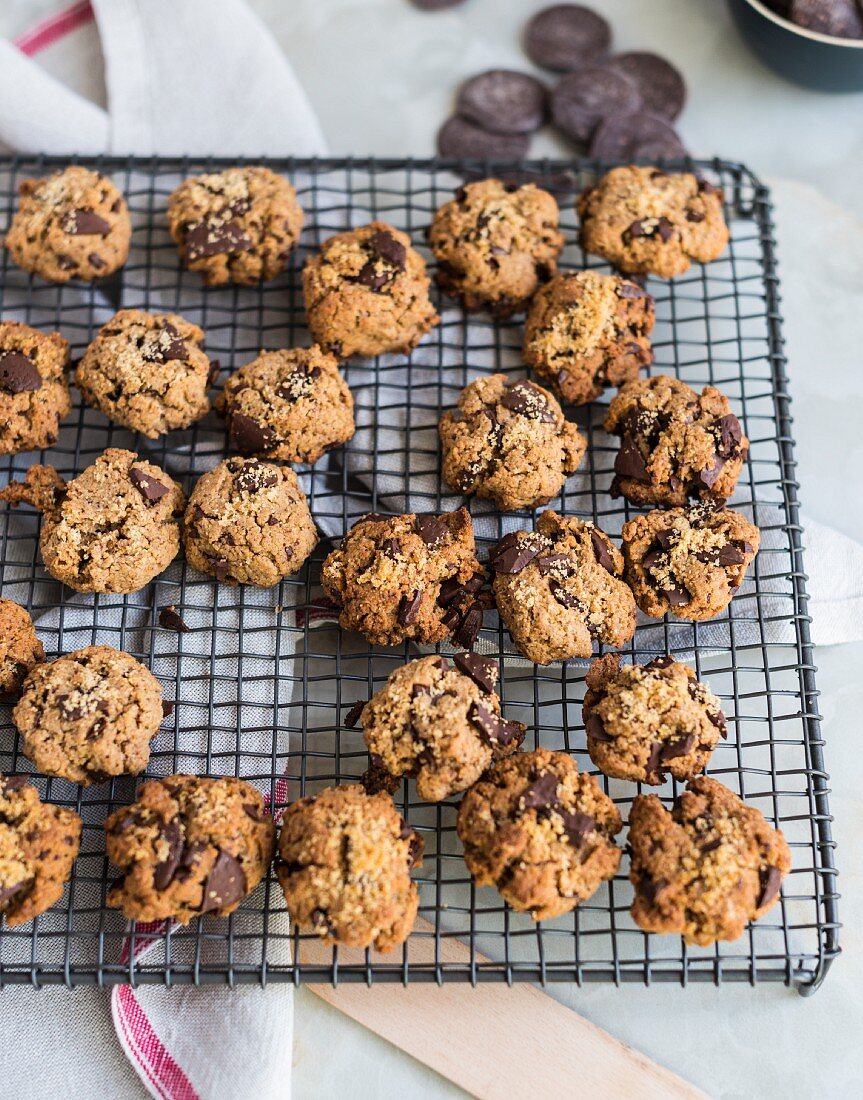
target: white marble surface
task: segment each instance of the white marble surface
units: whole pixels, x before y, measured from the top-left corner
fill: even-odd
[[[863,293],[863,95],[830,97],[795,88],[761,67],[738,40],[721,0],[595,0],[613,23],[619,48],[654,48],[672,57],[686,74],[692,95],[680,128],[693,152],[741,159],[773,183],[778,212],[778,235],[803,503],[807,513],[863,541],[863,386],[858,319]],[[844,950],[822,990],[811,1000],[781,989],[553,988],[551,992],[611,1032],[688,1077],[714,1096],[725,1098],[823,1097],[839,1100],[863,1093],[860,990],[863,985],[863,877],[858,849],[863,837],[859,740],[863,702],[862,645],[818,649],[817,658],[838,851]],[[528,67],[517,43],[521,24],[545,0],[471,0],[448,12],[421,14],[406,0],[250,0],[283,44],[311,96],[334,154],[427,155],[459,78],[495,65]],[[297,1097],[439,1097],[455,1092],[446,1082],[300,990],[296,1014],[294,1091]],[[64,1088],[62,1051],[88,1031],[95,1050],[94,1096],[143,1095],[118,1052],[114,1058],[97,994],[90,994],[87,1014],[76,1013],[35,1079],[32,1067],[10,1066],[9,1094],[40,1096]],[[0,33],[13,35],[62,5],[56,0],[2,0]],[[550,135],[542,135],[533,147],[537,154],[566,152]],[[57,991],[44,996],[71,1008],[70,994]],[[478,1023],[477,1044],[489,1041]],[[4,1046],[11,1050],[15,1035],[5,1035]]]

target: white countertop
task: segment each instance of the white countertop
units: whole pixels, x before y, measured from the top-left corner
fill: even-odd
[[[692,152],[742,160],[774,186],[802,500],[805,512],[863,542],[863,376],[858,318],[863,300],[863,95],[832,97],[798,89],[765,70],[741,43],[720,0],[593,0],[614,25],[616,47],[654,49],[674,60],[687,77],[691,99],[679,125]],[[860,992],[863,982],[863,877],[857,844],[863,842],[860,741],[863,706],[863,644],[819,649],[816,654],[840,873],[843,953],[821,990],[809,1000],[781,988],[550,988],[550,993],[719,1098],[859,1096],[863,1085]],[[450,109],[452,90],[461,78],[489,67],[530,67],[519,48],[520,27],[546,0],[469,0],[448,12],[422,13],[404,0],[249,0],[277,35],[317,109],[332,152],[398,156],[431,154],[436,128]],[[296,1007],[294,1090],[297,1097],[439,1097],[458,1091],[301,989]],[[107,1024],[93,1008],[85,1023],[100,1064],[99,1097],[144,1095],[119,1053],[112,1058]],[[62,5],[56,0],[2,0],[0,32],[11,36]],[[38,1095],[65,1090],[62,1058],[48,1058],[38,1074]],[[567,154],[564,145],[546,133],[534,142],[534,154]],[[11,1086],[23,1097],[34,1084],[32,1068],[13,1071]],[[43,995],[65,1000],[77,995],[55,991]]]

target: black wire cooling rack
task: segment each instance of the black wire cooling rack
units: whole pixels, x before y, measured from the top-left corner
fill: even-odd
[[[835,872],[805,586],[769,192],[743,166],[717,160],[670,165],[698,170],[724,188],[732,240],[723,258],[671,282],[649,281],[657,306],[654,372],[674,373],[693,385],[716,384],[728,395],[751,441],[751,454],[734,502],[761,526],[764,541],[748,583],[724,614],[711,623],[641,622],[627,654],[638,660],[665,649],[691,662],[722,700],[730,731],[708,769],[785,831],[794,857],[779,904],[735,943],[689,948],[678,937],[646,935],[631,922],[627,856],[617,877],[568,916],[538,925],[506,908],[494,890],[473,887],[455,836],[456,800],[429,807],[406,782],[396,801],[426,840],[425,862],[417,876],[425,925],[392,955],[316,949],[290,927],[273,874],[228,920],[206,916],[184,927],[134,927],[104,903],[112,872],[105,855],[102,822],[116,806],[132,802],[137,780],[127,777],[85,789],[37,776],[42,796],[76,809],[84,819],[82,850],[61,902],[29,925],[0,930],[0,984],[492,981],[781,983],[816,989],[839,949]],[[277,811],[301,794],[358,778],[368,765],[361,734],[343,722],[354,702],[365,699],[415,650],[370,648],[358,636],[341,633],[320,600],[319,564],[335,539],[365,511],[442,510],[461,504],[441,486],[435,423],[467,381],[490,369],[520,373],[521,324],[470,316],[442,299],[442,322],[413,354],[347,363],[344,371],[356,397],[359,431],[353,442],[300,474],[324,540],[303,572],[273,590],[220,586],[179,560],[149,587],[129,597],[77,595],[46,576],[37,553],[38,517],[24,509],[2,512],[0,593],[29,607],[50,657],[99,641],[128,651],[148,664],[177,705],[154,742],[149,775],[183,772],[240,776],[263,789]],[[128,198],[135,229],[129,262],[119,275],[96,286],[47,284],[20,271],[2,254],[0,317],[61,331],[77,356],[119,306],[176,311],[203,326],[208,353],[222,362],[222,377],[264,348],[307,343],[300,289],[301,261],[331,233],[379,217],[409,232],[420,249],[433,213],[468,171],[491,175],[492,166],[425,161],[314,160],[271,162],[294,182],[307,216],[300,247],[284,276],[261,287],[208,290],[180,266],[164,220],[168,195],[185,175],[226,166],[218,160],[80,159],[110,174]],[[64,476],[80,472],[107,446],[130,447],[171,471],[186,487],[225,454],[224,426],[213,413],[191,429],[151,442],[110,424],[77,399],[50,451],[2,459],[3,482],[36,461],[53,463]],[[537,668],[517,658],[494,614],[487,614],[479,645],[500,658],[505,713],[528,724],[528,743],[563,749],[590,769],[581,717],[585,661]],[[590,439],[585,468],[551,505],[564,513],[591,517],[616,537],[631,508],[608,495],[616,446],[601,430],[605,401],[570,412]],[[601,266],[578,249],[573,198],[603,167],[595,163],[534,162],[517,170],[556,192],[566,239],[563,267]],[[0,227],[8,224],[19,182],[65,163],[39,157],[0,160]],[[506,530],[530,524],[530,514],[501,517],[472,500],[481,550]],[[0,771],[30,771],[4,703],[0,736]],[[175,603],[191,630],[179,635],[157,625],[158,608]],[[600,778],[626,818],[637,785]],[[670,801],[677,785],[670,780],[659,793]]]

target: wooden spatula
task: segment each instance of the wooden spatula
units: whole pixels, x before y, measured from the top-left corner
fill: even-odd
[[[706,1100],[706,1093],[634,1050],[530,984],[502,985],[483,983],[474,988],[468,985],[375,985],[370,988],[361,984],[309,985],[310,991],[481,1100],[511,1100],[515,1097],[622,1100]],[[308,964],[329,965],[331,950],[319,944],[302,941],[298,960]],[[464,962],[470,958],[469,949],[457,940],[439,940],[440,962]],[[410,941],[410,962],[434,962],[435,939],[415,938]],[[339,951],[340,963],[364,963],[363,953]],[[433,933],[433,926],[419,919],[415,930]],[[489,961],[476,954],[477,962]]]

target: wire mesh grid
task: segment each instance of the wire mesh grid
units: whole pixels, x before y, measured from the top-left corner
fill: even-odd
[[[761,526],[764,544],[747,583],[725,613],[710,623],[656,622],[642,618],[624,659],[645,659],[662,649],[689,661],[722,700],[730,731],[708,769],[786,832],[794,860],[778,905],[736,942],[697,949],[672,936],[645,935],[631,921],[627,855],[616,878],[567,916],[540,924],[508,909],[494,890],[473,887],[455,835],[456,800],[424,805],[407,782],[395,798],[402,813],[425,836],[426,852],[418,877],[424,925],[393,955],[316,949],[289,924],[273,874],[227,919],[205,916],[184,927],[135,927],[104,903],[112,872],[105,855],[102,822],[115,807],[132,802],[137,780],[126,777],[84,789],[62,780],[35,777],[43,797],[76,809],[85,819],[81,852],[61,902],[27,926],[0,929],[0,984],[377,981],[778,982],[814,990],[838,951],[835,870],[809,633],[768,191],[743,166],[717,160],[671,165],[696,169],[724,188],[732,242],[721,259],[670,282],[650,281],[657,312],[654,373],[673,373],[692,385],[715,384],[728,395],[751,441],[750,459],[733,502]],[[38,555],[38,516],[5,508],[0,529],[1,593],[29,607],[50,657],[96,642],[114,645],[147,662],[177,706],[154,741],[148,776],[180,772],[243,777],[268,795],[276,812],[300,795],[359,778],[368,763],[360,732],[343,723],[350,708],[379,688],[393,668],[417,655],[416,648],[381,649],[340,631],[323,607],[318,580],[321,561],[335,539],[364,512],[442,511],[468,502],[477,525],[479,554],[506,531],[531,525],[531,513],[501,516],[481,503],[450,495],[440,481],[436,423],[467,382],[490,369],[522,374],[520,321],[495,322],[440,300],[441,323],[412,355],[348,362],[343,369],[356,399],[358,434],[352,442],[299,474],[324,539],[302,572],[270,590],[218,585],[179,560],[147,588],[130,596],[81,596],[47,577]],[[54,286],[32,278],[2,257],[0,317],[62,332],[78,354],[119,307],[177,311],[204,328],[208,355],[221,360],[222,377],[266,348],[307,344],[300,288],[301,262],[328,234],[379,217],[407,231],[421,251],[432,214],[471,168],[483,174],[516,166],[358,160],[272,161],[271,167],[290,176],[307,215],[300,246],[285,275],[261,287],[208,290],[180,266],[164,220],[168,195],[185,175],[226,166],[218,160],[80,159],[110,174],[129,200],[134,229],[130,260],[119,274],[94,286]],[[127,446],[167,469],[190,490],[197,476],[226,455],[224,425],[213,413],[190,429],[150,442],[110,423],[74,393],[74,408],[50,451],[2,459],[3,482],[42,460],[68,477],[81,471],[107,446]],[[581,714],[586,661],[534,667],[516,656],[495,614],[487,613],[479,645],[500,659],[503,710],[528,725],[527,744],[565,749],[590,771]],[[616,446],[601,429],[607,399],[570,412],[590,441],[585,466],[551,505],[564,514],[592,518],[615,538],[632,509],[608,495]],[[603,266],[578,248],[573,198],[604,167],[595,163],[534,162],[517,170],[554,190],[561,205],[565,269]],[[20,179],[43,174],[62,163],[47,157],[0,160],[0,223],[7,225]],[[31,771],[4,704],[0,737],[0,771]],[[598,777],[626,819],[637,785]],[[180,634],[158,626],[158,608],[174,603],[191,630]],[[658,793],[669,803],[679,788],[671,779]]]

